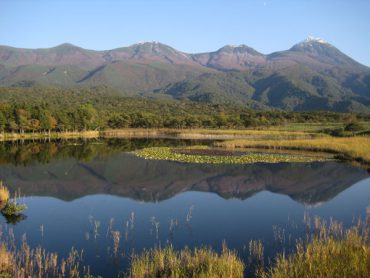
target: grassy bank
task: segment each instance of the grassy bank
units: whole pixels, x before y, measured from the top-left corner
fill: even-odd
[[[98,131],[99,130],[89,131],[52,132],[16,133],[0,133],[0,141],[43,139],[62,139],[85,138],[167,138],[192,139],[228,140],[233,139],[288,139],[311,138],[322,137],[327,135],[313,132],[297,131],[271,130],[267,130],[247,129],[243,130],[233,129],[181,129],[159,128],[127,128],[125,129],[114,129]]]
[[[70,132],[49,132],[51,133],[45,132],[23,133],[0,133],[0,141],[6,141],[27,140],[31,140],[54,139],[63,139],[86,138],[99,138],[100,136],[100,132],[98,131],[72,131]]]
[[[217,140],[240,139],[280,139],[287,138],[291,139],[298,138],[313,138],[327,136],[324,134],[320,134],[312,132],[296,131],[271,130],[255,129],[168,129],[164,128],[158,129],[135,129],[132,128],[128,129],[118,129],[101,131],[100,135],[105,138],[116,138],[139,137],[170,137],[182,139],[204,139]]]
[[[337,154],[349,159],[354,160],[368,164],[370,164],[370,137],[347,137],[343,138],[327,137],[322,138],[303,139],[291,140],[261,140],[257,141],[249,140],[235,140],[215,143],[216,146],[229,149],[242,148],[258,148],[277,149],[300,150],[327,152]]]

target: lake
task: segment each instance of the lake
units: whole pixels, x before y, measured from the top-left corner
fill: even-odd
[[[62,257],[67,256],[72,246],[79,250],[84,250],[84,263],[91,266],[93,274],[112,277],[127,270],[130,254],[146,249],[171,243],[176,248],[207,246],[220,250],[224,241],[231,249],[237,249],[243,260],[248,258],[248,241],[253,240],[263,240],[267,258],[282,250],[281,242],[288,249],[294,246],[294,240],[305,232],[304,217],[317,215],[326,219],[334,218],[349,226],[360,217],[364,219],[370,216],[370,179],[367,171],[349,164],[332,161],[327,162],[232,165],[211,165],[149,160],[136,157],[130,151],[149,146],[180,146],[210,144],[210,141],[196,141],[153,139],[141,139],[111,140],[35,142],[2,142],[0,148],[0,179],[14,192],[20,192],[22,200],[28,207],[23,216],[17,219],[1,218],[0,222],[4,236],[14,231],[16,242],[20,243],[22,235],[26,234],[29,244],[34,247],[40,245]],[[119,231],[121,235],[118,252],[114,254],[112,231]],[[275,240],[278,235],[280,243]]]

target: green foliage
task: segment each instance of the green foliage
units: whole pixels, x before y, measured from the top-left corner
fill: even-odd
[[[364,126],[361,124],[357,122],[352,122],[348,124],[347,124],[344,129],[346,131],[355,132],[362,131],[364,130]]]
[[[28,207],[24,204],[18,204],[14,201],[9,201],[1,211],[2,214],[8,216],[17,215],[19,215]]]
[[[237,105],[197,103],[186,101],[152,100],[141,98],[131,98],[118,96],[115,92],[105,87],[97,87],[95,88],[73,89],[43,88],[0,88],[1,99],[0,104],[0,130],[10,132],[27,132],[99,130],[131,127],[136,128],[197,128],[201,127],[208,128],[239,128],[269,126],[274,126],[288,123],[299,122],[313,123],[318,122],[350,122],[353,118],[353,114],[327,112],[287,112],[275,110],[253,110],[249,108]],[[370,116],[362,115],[357,115],[358,120],[368,120]]]
[[[109,128],[115,129],[126,128],[130,126],[131,120],[129,116],[125,113],[113,113],[109,118],[107,123]]]

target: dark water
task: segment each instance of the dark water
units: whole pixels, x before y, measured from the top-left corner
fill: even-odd
[[[366,208],[370,212],[370,180],[367,171],[344,163],[330,162],[289,164],[217,165],[184,164],[175,162],[146,160],[133,156],[129,151],[146,146],[205,144],[210,142],[151,140],[113,140],[107,141],[35,143],[19,144],[3,143],[0,147],[0,178],[13,191],[19,190],[25,197],[21,199],[28,205],[24,220],[7,219],[16,224],[6,224],[6,219],[1,218],[0,222],[5,232],[12,228],[18,241],[25,232],[31,246],[42,245],[48,250],[66,257],[72,246],[84,250],[86,264],[90,265],[94,274],[111,277],[127,269],[129,253],[171,242],[177,248],[207,245],[220,250],[224,240],[230,248],[236,248],[243,258],[247,258],[246,246],[251,239],[263,239],[267,256],[272,256],[278,249],[274,238],[273,227],[285,235],[285,246],[289,247],[295,237],[303,234],[303,214],[318,215],[329,220],[330,216],[349,226],[358,217],[366,218]],[[121,237],[118,257],[113,254],[112,230],[121,232]]]

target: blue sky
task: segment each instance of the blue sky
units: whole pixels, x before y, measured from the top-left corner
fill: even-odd
[[[101,50],[126,46],[141,41],[160,41],[182,51],[191,53],[213,51],[227,44],[246,44],[265,54],[289,48],[309,35],[323,38],[363,64],[370,66],[370,0],[223,0],[129,0],[125,1],[113,0],[102,1],[94,0],[50,0],[46,1],[28,0],[0,0],[0,44],[18,47],[33,48],[51,47],[65,42],[69,42],[85,48]]]

